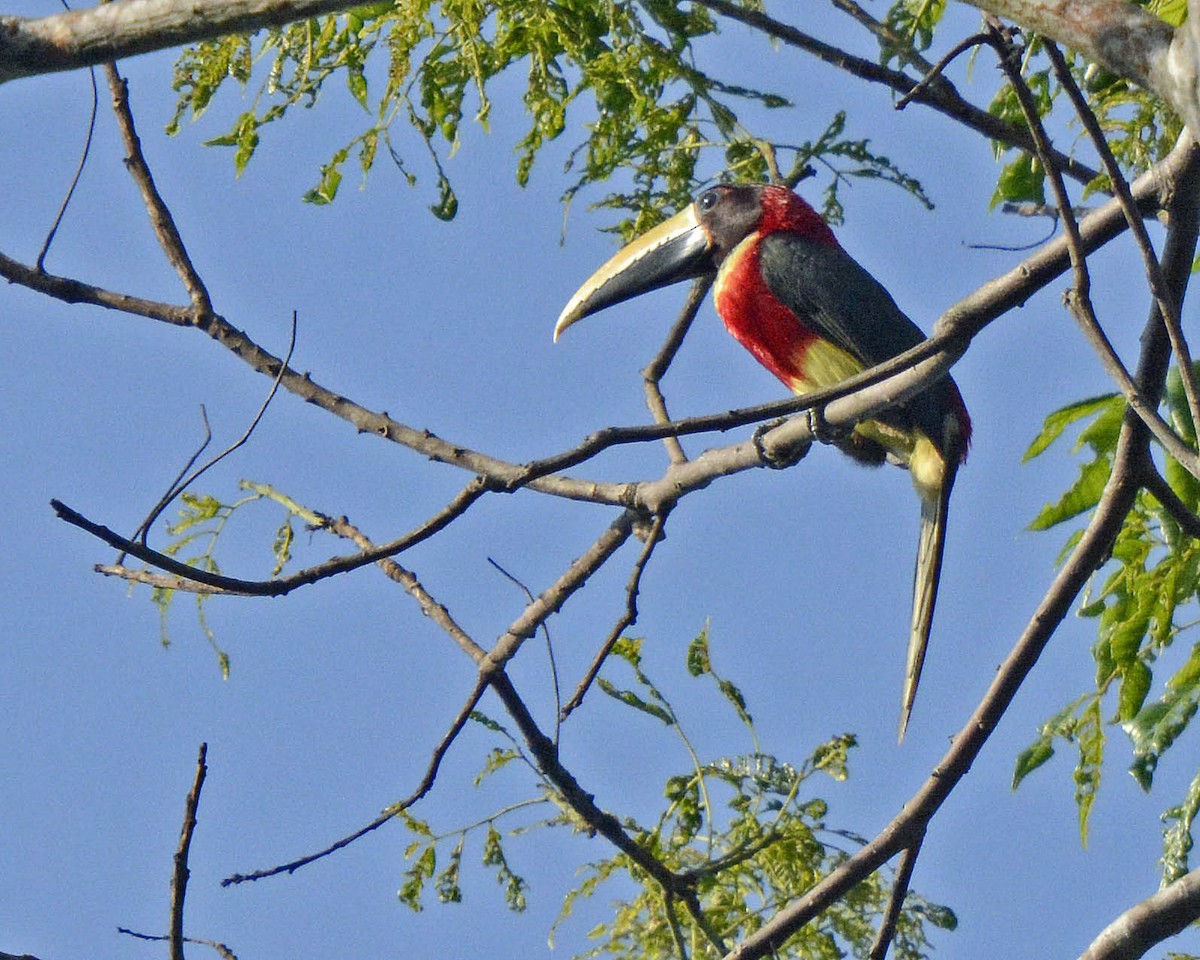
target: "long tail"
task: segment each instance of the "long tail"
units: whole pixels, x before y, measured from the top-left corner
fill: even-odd
[[[921,504],[921,525],[914,574],[912,618],[899,727],[899,741],[903,741],[911,713],[925,657],[939,585],[945,541],[949,500],[957,467],[957,463],[945,464],[941,482],[931,489],[919,489]]]

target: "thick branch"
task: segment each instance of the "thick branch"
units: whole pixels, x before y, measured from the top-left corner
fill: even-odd
[[[1200,917],[1200,869],[1193,871],[1124,912],[1101,933],[1081,956],[1079,960],[1136,960],[1162,941],[1177,934]]]
[[[1185,27],[1177,31],[1138,5],[1127,0],[963,0],[971,5],[1005,18],[1027,30],[1053,39],[1135,83],[1152,91],[1168,102],[1193,130],[1199,129],[1196,90],[1196,64],[1190,30]]]
[[[117,0],[106,4],[36,19],[8,15],[0,16],[0,83],[18,78],[87,67],[143,53],[160,50],[230,34],[250,32],[352,7],[355,0]]]

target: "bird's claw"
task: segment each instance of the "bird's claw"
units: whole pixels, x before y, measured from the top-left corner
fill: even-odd
[[[823,444],[840,446],[854,431],[832,426],[825,418],[823,407],[815,406],[805,411],[809,430],[815,440]]]
[[[772,449],[764,442],[765,435],[785,422],[785,417],[759,425],[752,434],[752,443],[760,459],[768,468],[777,470],[786,469],[798,463],[807,453],[811,445],[809,442],[798,444],[790,444],[783,448],[782,453],[778,448]]]

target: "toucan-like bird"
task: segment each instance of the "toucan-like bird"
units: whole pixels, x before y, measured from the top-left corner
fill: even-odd
[[[715,271],[715,306],[729,332],[772,373],[797,394],[829,388],[924,341],[923,332],[900,310],[883,286],[844,251],[821,216],[794,192],[779,185],[720,185],[703,192],[691,205],[621,250],[579,288],[558,318],[554,338],[583,317],[648,291]],[[956,384],[947,375],[918,395],[859,424],[835,443],[858,461],[876,465],[886,459],[909,468],[921,505],[921,529],[914,576],[914,598],[899,734],[903,740],[922,668],[940,579],[949,499],[958,466],[965,461],[972,425]]]

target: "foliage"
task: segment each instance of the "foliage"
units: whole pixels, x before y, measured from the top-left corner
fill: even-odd
[[[277,578],[291,559],[295,533],[294,522],[298,520],[312,527],[322,525],[323,519],[268,485],[243,480],[239,486],[247,495],[226,504],[211,494],[182,493],[179,498],[182,504],[177,521],[166,528],[170,541],[163,549],[164,553],[200,570],[216,574],[221,572],[216,556],[218,543],[230,520],[247,506],[266,500],[282,505],[286,512],[272,539],[271,552],[275,562],[270,575]],[[222,674],[229,677],[230,657],[218,644],[205,614],[205,605],[211,594],[201,592],[194,594],[200,628],[217,655]],[[177,591],[169,586],[154,586],[150,598],[159,610],[162,643],[169,646],[168,615]]]
[[[623,852],[589,863],[579,884],[567,893],[550,937],[573,916],[579,904],[611,886],[634,895],[620,894],[613,917],[587,933],[593,944],[579,958],[721,956],[713,940],[742,938],[844,861],[847,849],[861,843],[856,834],[827,826],[828,803],[812,793],[817,773],[839,781],[849,777],[849,755],[856,738],[846,733],[819,745],[799,767],[761,750],[742,691],[713,669],[707,626],[688,646],[685,665],[691,678],[710,683],[751,741],[750,753],[704,761],[699,757],[667,695],[645,672],[641,640],[623,637],[614,648],[614,658],[633,679],[628,687],[603,678],[599,686],[610,698],[676,734],[689,763],[686,770],[668,777],[664,789],[665,807],[650,827],[622,818],[638,842],[674,872],[692,880],[702,920],[691,914]],[[480,860],[494,870],[510,910],[524,909],[527,883],[511,869],[506,843],[539,828],[565,828],[574,832],[589,832],[500,723],[478,712],[473,719],[503,741],[488,754],[475,786],[517,762],[537,779],[536,794],[466,826],[439,833],[409,811],[397,811],[415,837],[404,853],[410,863],[398,896],[411,909],[420,910],[430,889],[443,904],[462,900],[461,863],[468,836],[482,832]],[[779,956],[819,958],[866,955],[889,897],[890,877],[876,873],[823,915],[822,921],[796,934]],[[928,927],[955,929],[954,912],[910,892],[901,915],[894,949],[898,958],[922,958],[928,946]],[[539,809],[551,811],[532,824],[518,815]],[[518,820],[504,836],[498,824]]]
[[[781,95],[724,80],[700,67],[706,43],[717,32],[714,20],[702,6],[678,0],[568,0],[534,5],[522,0],[387,0],[261,33],[259,39],[228,37],[188,47],[175,65],[176,112],[167,129],[175,134],[185,116],[201,117],[228,80],[249,88],[259,60],[270,61],[248,108],[238,115],[227,132],[206,142],[233,148],[234,167],[240,174],[257,150],[263,129],[299,105],[313,107],[330,79],[339,76],[366,116],[366,128],[336,150],[305,199],[318,204],[333,202],[340,188],[345,164],[354,155],[364,179],[375,165],[381,144],[410,184],[418,181],[402,127],[411,127],[436,176],[437,198],[430,208],[438,218],[453,219],[459,203],[444,162],[459,149],[466,115],[487,130],[497,84],[509,85],[518,68],[524,71],[523,105],[530,126],[516,145],[516,179],[526,185],[541,149],[567,132],[569,109],[586,125],[587,137],[570,151],[566,169],[575,178],[564,194],[568,201],[585,187],[607,182],[609,192],[596,204],[625,214],[619,228],[627,238],[689,202],[698,185],[719,170],[735,179],[760,180],[775,172],[777,152],[792,152],[797,177],[812,161],[828,166],[835,176],[826,191],[826,213],[836,220],[841,216],[836,190],[846,177],[883,178],[926,201],[917,182],[871,149],[867,140],[844,137],[845,115],[839,112],[818,138],[790,147],[752,131],[738,114],[747,106],[779,110],[792,104]],[[701,152],[717,151],[722,159],[700,166]]]
[[[1142,490],[1118,534],[1109,564],[1098,571],[1078,613],[1097,622],[1098,636],[1092,651],[1096,666],[1094,690],[1085,692],[1040,725],[1037,738],[1017,759],[1013,786],[1052,757],[1056,741],[1073,744],[1077,754],[1074,776],[1082,842],[1086,843],[1088,819],[1099,784],[1107,741],[1103,711],[1112,710],[1108,725],[1119,724],[1133,746],[1131,773],[1143,789],[1150,790],[1159,760],[1184,732],[1200,704],[1200,642],[1195,643],[1181,664],[1179,654],[1166,661],[1177,638],[1195,624],[1200,604],[1200,543],[1183,533],[1174,517],[1152,495]],[[1025,457],[1042,455],[1072,424],[1083,424],[1073,450],[1086,455],[1077,480],[1055,503],[1045,506],[1030,526],[1043,530],[1066,523],[1095,506],[1110,475],[1125,404],[1121,396],[1111,395],[1078,402],[1050,414]],[[1164,813],[1164,879],[1172,879],[1187,871],[1191,824],[1200,803],[1200,783],[1194,782],[1183,802]],[[1188,442],[1195,443],[1195,433],[1177,369],[1169,377],[1164,410],[1173,428]],[[1200,508],[1200,483],[1168,456],[1163,473],[1172,490],[1190,512]],[[1167,674],[1157,699],[1151,699],[1155,668]]]

